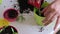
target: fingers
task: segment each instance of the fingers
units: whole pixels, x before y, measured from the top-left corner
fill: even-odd
[[[56,11],[54,9],[50,8],[43,14],[46,16],[50,14],[52,14]]]
[[[60,26],[60,16],[58,16],[57,19],[54,29],[55,33],[54,31],[54,34],[57,34],[58,30],[59,32]],[[57,28],[58,28],[58,29],[57,30]]]
[[[58,34],[58,32],[60,29],[59,28],[55,30],[54,33],[54,34]]]
[[[43,14],[48,11],[47,10],[49,6],[47,7],[42,10],[42,14]],[[45,15],[44,16],[45,16]]]
[[[51,7],[55,2],[56,1],[53,2],[47,6],[47,7],[42,10],[42,15],[43,13],[45,17],[46,16],[50,13],[56,10],[53,9],[56,9]]]
[[[54,2],[52,4],[47,7],[43,10],[44,16],[46,17],[43,21],[44,25],[47,25],[53,21],[52,18],[53,20],[56,15],[56,11],[57,12],[54,7],[54,9],[50,6],[52,6]]]
[[[55,13],[52,15],[50,15],[43,20],[43,23],[45,26],[51,23],[56,16],[57,18],[57,14]]]
[[[60,16],[58,16],[57,19],[54,29],[55,31],[57,27],[60,23]]]

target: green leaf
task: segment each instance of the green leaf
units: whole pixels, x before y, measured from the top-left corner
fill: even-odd
[[[13,32],[13,34],[19,34],[17,32]]]
[[[2,2],[2,0],[0,0],[0,5]]]
[[[42,4],[41,8],[44,8],[50,4],[46,1]]]

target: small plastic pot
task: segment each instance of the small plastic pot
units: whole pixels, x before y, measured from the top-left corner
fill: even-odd
[[[16,20],[18,16],[18,11],[15,9],[11,8],[6,10],[5,10],[3,15],[5,19],[6,19],[11,22],[16,21]]]
[[[40,16],[36,14],[37,9],[35,7],[34,10],[34,17],[36,21],[36,23],[40,26],[44,26],[44,24],[42,23],[42,19],[43,21],[45,17]]]
[[[34,17],[35,19],[37,24],[41,26],[46,26],[47,24],[41,22],[43,21],[45,17],[44,16],[40,16],[43,14],[39,15],[38,16],[39,13],[40,12],[36,10],[39,10],[36,8],[34,8]],[[50,4],[46,1],[45,0],[41,6],[40,10],[41,11]],[[38,13],[36,13],[37,11]]]

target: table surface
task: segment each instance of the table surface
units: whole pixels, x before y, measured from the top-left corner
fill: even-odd
[[[32,12],[28,14],[23,14],[25,19],[23,22],[17,21],[19,22],[14,21],[16,22],[11,22],[10,25],[14,26],[18,31],[19,34],[48,34],[53,33],[53,29],[55,21],[52,22],[54,23],[52,23],[47,26],[45,26],[43,31],[42,32],[38,32],[40,31],[40,27],[42,27],[37,25],[35,20],[34,19],[33,13]]]

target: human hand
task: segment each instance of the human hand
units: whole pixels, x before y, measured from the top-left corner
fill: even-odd
[[[45,26],[46,25],[50,24],[56,17],[57,19],[54,29],[54,31],[59,23],[60,19],[60,0],[56,0],[54,1],[48,6],[44,9],[43,9],[42,13],[44,14],[45,18],[42,22],[43,22]]]

